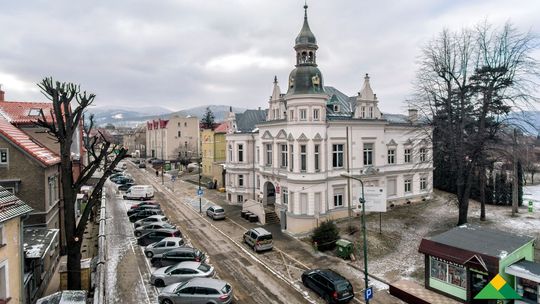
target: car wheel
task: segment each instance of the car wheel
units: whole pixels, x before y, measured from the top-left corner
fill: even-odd
[[[304,286],[309,288],[308,283],[306,278],[304,278],[306,277],[302,278],[302,282]]]
[[[136,237],[140,237],[141,236],[141,232],[137,231],[136,230],[135,235]]]
[[[153,252],[149,251],[148,250],[145,254],[147,258],[152,258],[154,256]]]
[[[330,297],[329,295],[325,295],[324,298],[326,303],[330,304],[334,303],[333,302]]]
[[[123,198],[125,200],[127,200],[127,196],[124,195]]]
[[[173,304],[173,302],[172,301],[168,299],[164,299],[162,303],[163,304]]]
[[[160,279],[156,279],[158,280],[155,280],[155,286],[158,287],[164,287],[165,285],[164,281]]]

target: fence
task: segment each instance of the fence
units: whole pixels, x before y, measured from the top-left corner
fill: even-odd
[[[105,303],[105,276],[106,268],[105,270],[106,256],[106,196],[104,192],[101,199],[99,225],[97,266],[96,264],[95,282],[94,299],[93,304],[100,304]]]

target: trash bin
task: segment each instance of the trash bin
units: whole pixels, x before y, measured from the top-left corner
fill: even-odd
[[[343,239],[339,239],[341,240],[336,241],[337,253],[338,256],[344,259],[349,259],[351,254],[353,253],[353,245],[350,241]]]

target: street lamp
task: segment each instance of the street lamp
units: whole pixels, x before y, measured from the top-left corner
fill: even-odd
[[[361,197],[359,201],[362,205],[362,223],[364,255],[364,269],[365,290],[364,294],[366,293],[369,287],[368,284],[368,279],[367,246],[366,229],[365,212],[365,207],[364,188],[364,184],[362,180],[347,173],[342,173],[341,176],[347,178],[356,180],[360,182],[361,186]],[[366,304],[370,303],[369,302],[369,298],[365,297]]]
[[[202,195],[200,195],[201,191],[201,156],[200,153],[197,157],[198,168],[198,187],[199,205],[199,212],[202,213]]]

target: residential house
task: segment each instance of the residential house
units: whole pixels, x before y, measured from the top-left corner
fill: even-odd
[[[22,222],[25,216],[32,211],[32,208],[12,194],[13,193],[0,185],[0,303],[23,303],[24,299],[23,278],[23,233]]]
[[[202,175],[217,183],[217,187],[225,187],[225,176],[224,165],[226,158],[225,152],[226,148],[226,136],[228,124],[226,122],[218,124],[214,129],[201,129],[201,134],[200,136],[201,140],[202,162]]]
[[[432,129],[419,122],[417,112],[411,109],[408,115],[382,114],[378,106],[379,100],[371,87],[370,78],[366,73],[363,86],[357,96],[348,96],[334,87],[324,86],[323,75],[317,66],[317,42],[308,24],[307,5],[303,26],[295,41],[296,65],[288,77],[287,93],[282,94],[276,77],[265,120],[244,130],[243,121],[231,112],[228,118],[230,130],[227,136],[226,186],[228,200],[235,203],[244,203],[247,199],[262,203],[266,214],[279,217],[283,229],[293,233],[305,233],[317,226],[323,220],[350,216],[353,210],[358,210],[362,192],[360,182],[341,176],[347,174],[363,179],[363,186],[376,188],[386,195],[388,205],[403,203],[428,198],[432,192],[432,176],[431,145],[428,140]]]
[[[123,143],[124,147],[128,149],[128,151],[132,156],[146,158],[146,126],[139,126],[130,131],[125,133],[123,137]]]
[[[199,151],[199,118],[190,116],[184,117],[173,115],[167,119],[160,119],[148,121],[146,127],[146,142],[147,156],[167,160],[175,160],[179,158],[180,154],[189,155],[191,157],[196,158]]]

